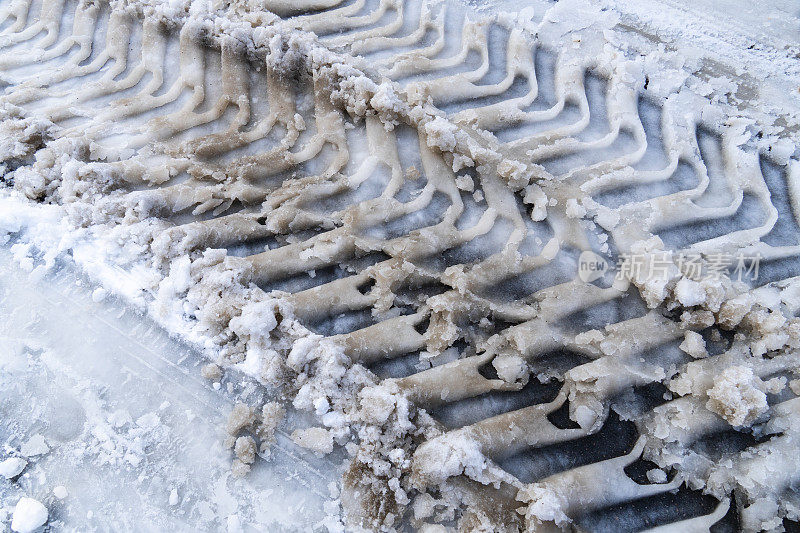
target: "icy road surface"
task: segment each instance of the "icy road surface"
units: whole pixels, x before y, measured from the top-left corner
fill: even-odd
[[[323,519],[331,509],[325,500],[336,495],[335,483],[341,478],[342,450],[323,460],[293,445],[283,432],[268,461],[257,461],[246,478],[237,480],[230,475],[232,452],[223,448],[225,420],[236,400],[259,406],[270,394],[230,369],[218,385],[200,377],[201,356],[80,277],[72,266],[62,265],[47,276],[32,275],[12,262],[8,245],[0,248],[0,445],[0,462],[11,459],[4,469],[11,479],[0,478],[0,523],[9,528],[16,503],[25,496],[41,501],[49,510],[49,526],[56,530],[229,530],[303,531],[324,530]],[[677,50],[691,61],[703,57],[704,69],[718,93],[730,76],[742,83],[733,105],[760,109],[767,115],[797,108],[797,2],[782,0],[755,7],[744,1],[606,0],[599,2],[621,15],[615,30],[634,52],[646,56],[665,45],[667,52]],[[460,410],[441,409],[436,414],[456,428],[471,416],[477,421],[487,415],[470,404]],[[522,7],[520,0],[462,1],[478,11],[516,11]],[[659,125],[661,116],[653,105],[641,108],[644,125]],[[305,427],[315,422],[292,412],[282,428]],[[535,10],[537,23],[555,1],[526,0]],[[502,464],[516,475],[534,471],[521,460]],[[727,510],[727,500],[714,509],[713,520],[719,519]],[[727,220],[721,218],[712,229],[727,232]],[[757,83],[763,102],[757,102],[751,87]],[[591,161],[578,156],[569,164],[584,165]],[[791,212],[775,201],[781,216]],[[717,531],[730,525],[729,521],[715,525]],[[583,0],[560,3],[579,7]],[[407,373],[417,370],[411,361]],[[630,508],[629,515],[644,511]]]
[[[79,279],[71,268],[64,265],[42,279],[36,279],[11,262],[7,246],[0,252],[0,426],[1,460],[12,456],[25,458],[27,465],[16,482],[0,477],[0,521],[8,528],[16,501],[25,496],[36,498],[48,507],[51,527],[112,529],[193,530],[197,527],[233,531],[250,526],[271,531],[312,531],[322,515],[329,482],[338,477],[334,463],[312,456],[292,445],[285,434],[279,434],[270,461],[257,461],[248,477],[241,481],[230,476],[231,452],[222,448],[225,420],[233,405],[232,394],[242,393],[252,399],[261,393],[248,381],[223,381],[218,391],[200,376],[198,354],[113,300],[96,301],[100,296]]]

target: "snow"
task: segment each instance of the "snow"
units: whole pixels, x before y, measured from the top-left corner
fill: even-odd
[[[413,469],[414,483],[419,488],[436,486],[444,482],[449,478],[464,474],[476,480],[486,480],[487,476],[488,463],[477,442],[466,434],[455,432],[424,443],[419,447],[414,455]]]
[[[393,446],[412,432],[429,425],[395,387],[372,384],[371,377],[352,365],[340,347],[306,331],[282,308],[278,319],[279,301],[254,297],[255,291],[241,283],[242,272],[225,259],[223,250],[209,251],[201,258],[163,253],[170,274],[162,279],[159,272],[139,270],[140,276],[125,277],[109,265],[105,247],[90,239],[80,244],[59,242],[66,236],[64,231],[39,231],[38,247],[51,250],[50,263],[58,250],[73,248],[73,258],[106,287],[93,290],[91,302],[103,304],[108,293],[121,294],[144,309],[147,303],[140,293],[157,290],[149,311],[164,326],[192,341],[203,341],[209,355],[226,366],[225,376],[217,364],[204,366],[201,373],[221,395],[237,386],[227,374],[228,368],[262,386],[287,379],[297,390],[291,405],[321,415],[324,426],[294,431],[291,440],[319,454],[332,453],[334,440],[344,442],[354,427],[362,441],[374,446],[373,453],[359,456],[365,467],[387,481],[397,503],[404,505],[408,499],[397,472],[385,474],[406,461],[406,450]],[[424,131],[429,146],[451,154],[455,171],[481,160],[496,163],[497,174],[515,189],[530,186],[532,168],[513,160],[494,161],[498,155],[472,141],[454,122],[418,107],[410,111],[389,82],[377,84],[355,72],[344,80],[336,100],[362,116],[368,101],[389,130],[406,114]],[[131,415],[105,405],[106,390],[95,390],[91,379],[68,388],[80,394],[88,427],[86,453],[104,465],[128,464],[152,472],[161,472],[149,450],[171,435],[169,413],[157,414],[146,400]],[[750,310],[750,303],[723,301],[722,291],[683,277],[673,288],[667,278],[639,284],[650,305],[703,307],[681,314],[682,327],[712,326],[716,320],[745,325],[759,337],[750,345],[755,356],[792,345],[779,316],[762,309]],[[453,434],[422,445],[413,457],[417,485],[441,484],[451,477],[462,474],[483,481],[488,463],[474,440],[465,434]],[[708,407],[734,425],[749,424],[767,410],[765,390],[777,391],[781,383],[763,384],[747,366],[734,366],[715,378],[708,392]],[[234,449],[233,475],[247,475],[255,461],[256,440],[243,432],[257,432],[261,451],[269,449],[284,408],[249,400],[233,407],[225,443]],[[621,20],[616,11],[591,9],[574,0],[561,2],[543,16],[542,31],[576,48],[600,35],[610,43],[618,37],[610,29]],[[71,198],[82,186],[81,193],[102,195],[113,180],[100,163],[83,165],[73,158],[47,177],[24,168],[17,176],[18,187],[33,199],[59,194]],[[252,40],[270,49],[269,62],[287,77],[324,54],[305,33],[274,32],[265,24],[252,32],[269,38]],[[15,157],[29,155],[31,135],[49,135],[52,125],[23,117],[14,107],[4,107],[6,133],[0,152]],[[207,14],[204,2],[146,2],[139,6],[145,13],[175,19]],[[210,504],[206,500],[191,509],[204,516],[225,517],[230,532],[243,527],[234,498],[223,495]],[[588,206],[571,197],[563,203],[542,193],[531,213],[536,221],[547,217],[546,205],[564,208],[568,218],[583,218]],[[493,363],[500,379],[511,384],[528,378],[523,358],[498,356]],[[37,268],[32,245],[17,242],[10,251],[24,270],[36,274],[27,281],[41,281],[51,267]],[[547,494],[538,494],[527,509],[527,515],[562,522],[561,505]],[[714,77],[707,81],[689,80],[686,85],[715,98],[736,88],[736,82]],[[50,447],[41,434],[33,436],[20,447],[20,453],[31,458],[50,453]],[[707,355],[700,335],[687,331],[680,349],[696,359]],[[25,214],[16,219],[0,214],[0,239],[20,230]],[[52,344],[40,355],[43,361],[76,370]],[[612,228],[620,222],[618,214],[598,209],[592,215],[603,227]],[[142,245],[128,241],[122,248],[123,260],[136,261]],[[143,214],[156,208],[151,197],[143,193],[134,209]],[[641,73],[633,66],[615,64],[632,84]],[[653,81],[654,89],[678,78],[677,89],[687,77],[667,75]],[[180,317],[196,313],[198,322],[190,332]],[[554,238],[542,258],[553,259],[560,245]],[[125,237],[123,231],[99,237],[103,245]],[[189,403],[176,400],[189,421],[196,420]],[[575,415],[582,423],[590,419],[585,406],[578,406]],[[692,383],[685,394],[706,394],[702,384]],[[180,476],[158,485],[160,499]],[[777,147],[779,158],[789,158],[791,145]],[[226,29],[236,23],[223,17],[212,22]],[[172,489],[167,503],[177,505],[177,489]],[[306,129],[299,113],[294,118],[299,130]],[[666,57],[661,52],[639,62]],[[337,64],[331,68],[347,70],[351,65]],[[474,192],[475,200],[483,199],[483,191]],[[139,236],[147,243],[148,227]],[[69,159],[72,153],[66,145],[63,153]],[[469,191],[469,184],[462,180],[459,186]],[[645,4],[634,2],[634,10]]]
[[[718,414],[734,426],[740,426],[749,425],[757,418],[768,410],[767,397],[763,391],[764,385],[753,372],[750,368],[743,366],[733,366],[726,369],[714,379],[713,386],[708,392],[709,399],[707,405],[710,410]]]
[[[527,516],[535,522],[537,521],[546,522],[551,521],[561,526],[565,526],[571,521],[563,511],[564,503],[559,494],[547,487],[536,484],[532,484],[526,488],[526,500],[530,502],[525,511]]]
[[[92,293],[92,300],[96,302],[100,302],[104,300],[108,294],[107,290],[101,287],[96,288]]]
[[[652,483],[665,483],[667,480],[667,473],[660,469],[651,469],[646,472],[646,476],[648,480]]]
[[[454,125],[442,117],[437,117],[425,124],[424,129],[427,139],[428,146],[439,148],[440,150],[450,152],[454,151],[457,142],[456,137],[458,130]]]
[[[46,454],[50,449],[44,438],[41,434],[36,434],[28,439],[20,448],[20,453],[27,457],[33,457]]]
[[[243,436],[237,438],[234,445],[234,452],[239,460],[247,464],[251,464],[254,462],[256,454],[256,444],[254,439],[249,436]]]
[[[323,428],[315,427],[296,430],[292,433],[292,440],[300,446],[320,454],[329,454],[333,449],[333,437],[329,431]]]
[[[17,457],[11,457],[0,462],[0,474],[7,479],[13,478],[20,474],[24,470],[27,465],[27,460]]]
[[[30,533],[36,530],[47,522],[48,516],[48,510],[42,503],[37,500],[23,496],[18,502],[14,510],[11,528],[13,531],[21,533]]]
[[[566,215],[570,218],[581,218],[586,215],[587,211],[583,206],[579,204],[577,200],[573,198],[569,198],[566,203]]]
[[[495,368],[499,378],[508,383],[523,383],[527,382],[528,374],[527,364],[524,359],[516,355],[499,355],[492,360],[492,364]]]
[[[210,363],[203,366],[201,370],[201,375],[206,379],[212,381],[218,381],[222,376],[222,370],[216,363]]]
[[[5,256],[0,256],[0,291],[4,303],[0,308],[0,374],[0,400],[6,410],[0,425],[4,444],[17,450],[38,434],[51,450],[27,459],[23,482],[0,483],[0,506],[9,509],[8,527],[16,500],[26,495],[51,506],[50,526],[58,530],[134,528],[144,520],[174,530],[225,528],[224,514],[221,522],[217,511],[228,509],[238,512],[244,521],[263,530],[312,529],[322,514],[328,484],[336,479],[336,471],[329,459],[297,458],[294,444],[285,433],[273,427],[270,462],[261,460],[240,485],[230,477],[231,453],[223,448],[225,417],[246,388],[254,399],[257,384],[233,370],[227,372],[237,385],[232,393],[213,391],[199,373],[204,360],[201,353],[173,339],[154,324],[112,298],[94,303],[88,281],[65,265],[33,282]],[[291,409],[286,415],[289,425],[306,419]],[[75,324],[86,325],[91,335],[75,335]],[[179,504],[168,505],[172,488],[178,490]],[[92,510],[92,520],[85,517]]]
[[[679,346],[679,348],[694,358],[699,359],[707,356],[706,346],[703,337],[698,333],[690,330],[686,330],[683,342]]]
[[[683,305],[689,307],[699,305],[705,301],[705,292],[701,284],[688,278],[682,278],[678,283],[675,289],[675,293],[678,301]]]
[[[151,430],[159,426],[160,422],[158,415],[154,412],[150,412],[143,415],[136,420],[136,424],[140,427],[146,430]]]

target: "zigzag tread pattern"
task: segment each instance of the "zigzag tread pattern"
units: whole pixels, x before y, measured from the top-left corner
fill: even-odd
[[[7,122],[14,108],[53,124],[54,137],[29,142],[35,148],[4,159],[4,181],[34,199],[64,203],[86,192],[31,179],[25,170],[44,165],[41,148],[91,137],[82,156],[115,182],[99,185],[92,202],[122,221],[155,217],[159,229],[151,247],[157,257],[221,247],[262,291],[280,290],[306,327],[343,345],[348,356],[397,388],[434,418],[441,433],[416,448],[420,464],[454,442],[469,442],[510,477],[495,487],[480,484],[464,472],[457,481],[511,531],[538,519],[515,511],[544,489],[561,497],[561,513],[537,525],[570,524],[582,531],[612,531],[623,521],[633,531],[721,531],[747,527],[759,492],[731,484],[711,494],[680,469],[680,461],[694,461],[698,478],[714,477],[714,464],[730,462],[739,473],[782,459],[772,452],[798,453],[797,397],[787,389],[768,395],[770,418],[789,412],[790,426],[752,432],[732,428],[693,397],[672,394],[666,373],[728,357],[734,340],[701,323],[689,326],[703,336],[711,356],[697,363],[680,348],[687,330],[678,317],[648,306],[632,282],[606,279],[588,284],[575,277],[581,250],[592,250],[614,261],[634,252],[637,243],[657,235],[668,252],[759,255],[764,287],[792,287],[799,273],[797,161],[779,164],[767,155],[741,151],[734,130],[719,132],[684,118],[678,101],[656,99],[624,82],[621,73],[538,39],[512,19],[473,20],[451,3],[422,0],[267,1],[264,7],[289,27],[316,34],[325,47],[347,55],[367,72],[432,105],[478,145],[512,163],[504,167],[463,165],[428,142],[435,131],[400,122],[389,127],[374,114],[359,121],[333,103],[326,79],[317,72],[288,76],[227,40],[208,42],[190,24],[174,26],[92,0],[11,0],[0,7],[0,71]],[[798,471],[789,469],[769,481],[782,495],[775,516],[795,525]],[[790,378],[797,360],[785,353],[756,363],[758,379]],[[687,409],[695,412],[676,443],[657,440],[654,428]],[[514,186],[513,174],[519,163],[536,175],[536,182]],[[415,473],[419,488],[441,480],[421,466]],[[644,450],[669,444],[677,460]],[[598,330],[612,352],[585,340]],[[671,472],[667,481],[646,474],[659,466]],[[80,213],[78,223],[89,226],[107,222]]]

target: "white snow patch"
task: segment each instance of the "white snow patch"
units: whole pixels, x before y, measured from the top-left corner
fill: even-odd
[[[18,502],[14,511],[11,526],[12,530],[19,533],[29,533],[34,531],[45,524],[48,518],[48,510],[42,503],[37,500],[23,496]]]
[[[10,479],[15,477],[21,473],[27,465],[27,461],[21,458],[16,457],[12,457],[0,462],[0,474],[7,479]]]

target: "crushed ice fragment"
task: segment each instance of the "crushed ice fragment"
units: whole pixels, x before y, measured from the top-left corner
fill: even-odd
[[[20,449],[21,454],[27,457],[32,457],[47,454],[50,450],[44,438],[41,434],[36,434],[23,444]]]
[[[11,527],[12,530],[19,533],[29,533],[34,531],[46,523],[48,518],[48,510],[42,503],[37,500],[23,496],[18,502],[14,510]]]
[[[99,287],[92,292],[92,299],[95,303],[99,303],[103,301],[108,296],[108,292],[105,288]]]
[[[12,457],[0,462],[0,474],[7,479],[12,479],[21,473],[27,465],[27,461],[21,458],[16,457]]]

